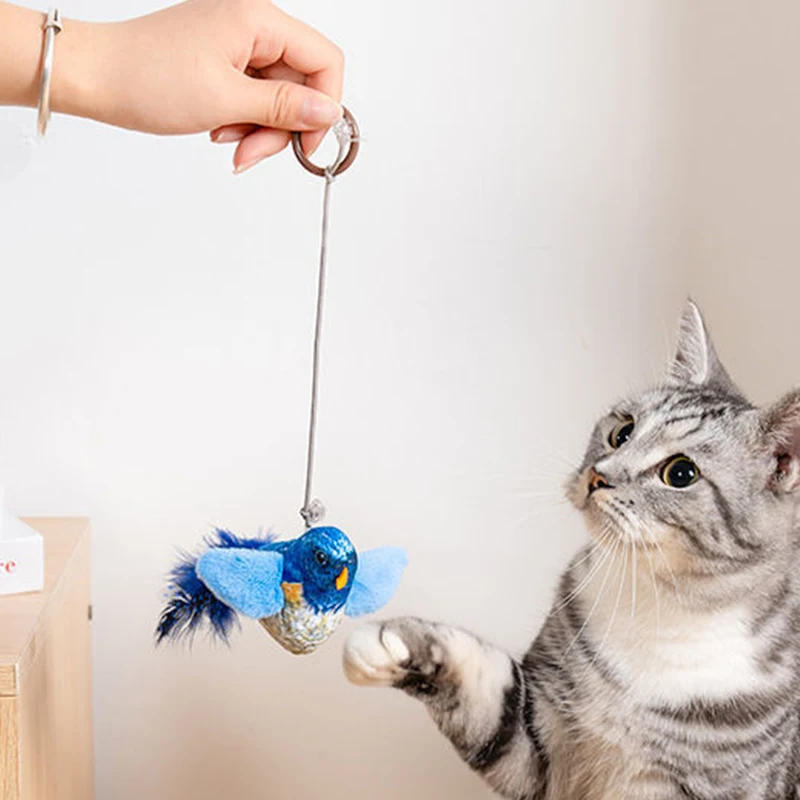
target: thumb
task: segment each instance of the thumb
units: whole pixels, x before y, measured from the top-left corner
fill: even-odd
[[[241,74],[235,99],[236,122],[245,122],[288,131],[310,131],[328,128],[342,117],[342,107],[324,93],[290,81],[252,78]]]

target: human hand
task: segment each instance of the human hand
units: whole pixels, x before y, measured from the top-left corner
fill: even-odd
[[[344,59],[341,50],[315,30],[285,13],[266,0],[191,0],[150,15],[120,23],[100,24],[67,21],[58,38],[52,92],[52,109],[139,131],[161,134],[185,134],[210,131],[212,142],[238,144],[233,158],[236,173],[282,150],[289,143],[291,131],[303,131],[303,146],[308,154],[316,148],[328,127],[340,118]]]

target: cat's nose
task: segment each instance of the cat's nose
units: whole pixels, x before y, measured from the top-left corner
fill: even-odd
[[[589,473],[588,492],[590,495],[598,489],[609,488],[613,488],[605,476],[597,471],[595,468],[591,468]]]

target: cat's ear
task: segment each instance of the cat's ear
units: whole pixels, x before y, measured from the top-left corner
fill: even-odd
[[[787,394],[776,404],[761,413],[761,426],[773,457],[773,467],[770,480],[770,487],[777,492],[790,492],[800,487],[800,389],[795,389]]]
[[[740,394],[719,360],[700,311],[696,304],[690,299],[687,303],[680,320],[676,353],[668,372],[668,381],[674,385],[684,385],[688,384],[713,386],[732,393]]]

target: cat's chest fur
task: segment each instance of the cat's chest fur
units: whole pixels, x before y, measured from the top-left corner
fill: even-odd
[[[608,623],[600,616],[591,631],[595,636],[599,625],[611,625],[601,654],[624,684],[632,699],[647,705],[683,706],[699,699],[706,701],[723,700],[737,694],[758,691],[769,682],[759,664],[760,642],[750,632],[750,617],[746,608],[735,607],[712,613],[696,613],[674,608],[657,623],[648,612],[638,612],[635,621],[623,615]]]
[[[628,700],[648,706],[658,705],[681,706],[699,700],[712,702],[759,691],[774,684],[777,670],[764,671],[762,657],[769,631],[754,632],[754,610],[746,600],[715,607],[694,606],[672,587],[657,589],[647,574],[622,571],[611,576],[612,592],[596,580],[589,583],[583,596],[576,599],[586,623],[583,636],[621,683]]]
[[[691,612],[677,602],[655,601],[655,595],[637,586],[638,596],[628,581],[605,598],[591,585],[581,601],[583,617],[589,618],[583,633],[590,652],[596,653],[596,671],[576,657],[572,664],[573,678],[581,687],[572,698],[576,704],[569,715],[552,708],[546,724],[552,769],[548,800],[568,797],[575,800],[657,800],[672,796],[665,792],[665,777],[654,755],[652,717],[654,708],[684,708],[698,702],[713,703],[743,693],[759,692],[772,679],[759,667],[759,640],[752,635],[748,610],[739,606],[711,613]],[[603,679],[603,671],[613,678]]]

